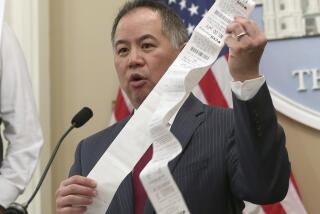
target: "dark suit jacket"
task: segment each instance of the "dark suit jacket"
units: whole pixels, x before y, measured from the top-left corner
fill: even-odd
[[[182,193],[191,213],[197,214],[228,213],[240,213],[244,207],[243,200],[259,204],[273,203],[284,198],[287,192],[290,170],[290,166],[285,145],[285,137],[282,128],[278,126],[274,108],[266,85],[264,85],[253,99],[244,102],[234,98],[234,110],[220,108],[204,105],[191,94],[179,111],[171,128],[172,132],[182,144],[183,150],[181,154],[168,164],[174,178]],[[70,176],[75,175],[87,176],[90,171],[129,119],[128,118],[82,141],[76,150],[75,161],[70,172]],[[134,213],[134,203],[131,174],[129,174],[120,186],[107,212],[111,214],[127,214]],[[155,213],[150,201],[146,201],[145,214]]]

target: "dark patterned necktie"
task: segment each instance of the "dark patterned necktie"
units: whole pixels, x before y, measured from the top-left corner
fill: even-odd
[[[133,173],[133,180],[134,200],[135,200],[134,207],[134,213],[137,214],[143,214],[144,208],[145,203],[147,198],[147,195],[145,191],[139,178],[140,173],[142,170],[150,160],[151,160],[153,151],[152,147],[151,145],[139,161],[134,168]]]

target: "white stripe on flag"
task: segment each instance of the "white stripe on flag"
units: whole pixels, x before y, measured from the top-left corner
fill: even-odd
[[[280,202],[282,203],[281,204],[286,213],[291,214],[305,214],[307,213],[302,203],[295,187],[290,179],[288,192],[284,200]]]
[[[265,214],[265,213],[262,207],[258,205],[250,203],[251,202],[246,202],[245,200],[245,208],[243,212],[243,214]]]
[[[112,112],[111,118],[109,122],[109,126],[110,126],[116,123],[117,121],[115,116],[115,112]]]
[[[127,107],[130,113],[133,109],[133,107],[128,97],[125,92],[121,89],[121,92]]]

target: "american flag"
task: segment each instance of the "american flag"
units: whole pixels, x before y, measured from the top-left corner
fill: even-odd
[[[228,57],[228,49],[225,48],[221,51],[220,56],[196,87],[194,88],[193,92],[202,102],[206,104],[220,106],[228,108],[232,108],[232,102],[230,82],[232,78],[229,72],[227,61]],[[291,174],[288,194],[284,200],[275,204],[261,206],[245,202],[246,206],[243,212],[245,214],[302,214],[307,213],[301,200],[298,189],[293,176]],[[213,4],[215,0],[169,0],[165,1],[161,1],[166,3],[178,13],[183,19],[189,34],[191,35],[192,31],[208,10]],[[123,91],[119,88],[113,114],[112,116],[111,123],[118,121],[129,115],[133,108],[129,100]]]

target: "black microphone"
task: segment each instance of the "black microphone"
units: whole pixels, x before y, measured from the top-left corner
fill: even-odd
[[[93,113],[91,109],[87,107],[84,107],[73,117],[71,121],[71,125],[69,128],[63,135],[60,139],[53,152],[49,160],[41,177],[32,195],[29,200],[25,203],[24,204],[20,204],[15,202],[10,204],[8,208],[6,209],[5,214],[28,214],[27,209],[29,205],[39,190],[51,165],[60,146],[64,139],[70,132],[73,128],[78,128],[85,124],[93,115]]]
[[[87,107],[85,107],[82,109],[72,118],[71,123],[71,124],[75,126],[74,127],[78,128],[85,124],[93,115],[93,113],[91,109]]]

